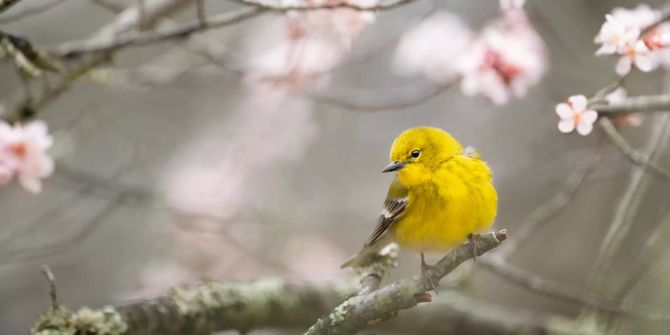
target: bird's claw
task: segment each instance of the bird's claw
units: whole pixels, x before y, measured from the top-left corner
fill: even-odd
[[[425,263],[424,253],[421,253],[421,270],[422,274],[426,280],[429,284],[431,288],[435,293],[437,295],[439,295],[436,285],[433,282],[430,275],[431,266]]]
[[[475,239],[481,238],[481,235],[479,234],[472,234],[472,233],[468,235],[468,242],[470,245],[472,256],[473,262],[476,262],[477,252],[477,247],[475,241]]]

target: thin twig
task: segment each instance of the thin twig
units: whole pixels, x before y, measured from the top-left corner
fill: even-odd
[[[52,305],[52,309],[56,310],[60,306],[57,295],[57,291],[56,287],[55,278],[49,266],[47,265],[42,265],[41,270],[48,282],[49,286],[49,294],[51,301]]]
[[[363,112],[379,112],[397,109],[401,109],[419,105],[439,95],[449,89],[457,80],[454,80],[450,82],[441,84],[417,84],[405,87],[393,89],[384,89],[373,91],[364,91],[360,89],[352,90],[345,90],[336,88],[331,86],[321,91],[311,91],[306,93],[307,96],[318,102],[347,110]]]
[[[523,245],[533,237],[535,233],[559,214],[569,205],[587,178],[595,171],[602,159],[605,147],[601,145],[581,168],[576,169],[567,177],[563,188],[552,197],[549,201],[534,209],[524,222],[520,224],[514,235],[514,239],[512,239],[493,252],[499,257],[506,259],[516,252]]]
[[[634,215],[637,211],[642,200],[642,196],[649,182],[644,177],[646,173],[644,168],[640,166],[636,166],[631,172],[628,185],[621,197],[615,211],[609,228],[604,237],[589,280],[594,287],[599,287],[606,276],[610,264],[615,260],[614,256],[630,229]],[[655,152],[660,148],[664,148],[667,144],[665,142],[670,134],[670,115],[664,113],[660,120],[655,124],[643,154],[646,157],[652,157]]]
[[[207,26],[207,21],[205,4],[205,0],[196,0],[196,8],[197,16],[198,20],[203,27]]]
[[[181,39],[205,30],[238,23],[266,12],[282,12],[294,10],[303,11],[344,8],[359,10],[374,10],[378,11],[389,10],[416,0],[390,0],[374,6],[364,7],[344,3],[336,4],[325,4],[316,6],[296,7],[291,6],[283,7],[270,7],[258,5],[246,7],[211,17],[206,19],[207,25],[202,25],[200,19],[162,32],[149,31],[137,33],[129,33],[110,40],[89,40],[68,42],[52,49],[54,53],[64,57],[73,58],[92,53],[113,51],[121,48],[156,43],[176,39]]]
[[[670,94],[660,94],[662,95],[640,96],[630,97],[619,103],[615,104],[605,104],[596,102],[590,107],[598,112],[602,115],[615,115],[628,114],[640,112],[666,112],[670,111]]]
[[[45,3],[38,5],[23,8],[22,10],[12,14],[13,15],[6,15],[0,18],[0,24],[6,24],[20,20],[30,16],[37,15],[47,11],[65,2],[67,0],[52,0]]]
[[[618,130],[616,128],[610,119],[606,117],[599,118],[598,124],[618,150],[632,163],[642,168],[651,174],[665,181],[670,181],[670,171],[653,162],[646,156],[634,149]]]
[[[522,288],[526,289],[568,302],[587,307],[600,311],[612,313],[619,315],[628,316],[653,321],[666,321],[670,320],[670,315],[665,314],[652,311],[642,310],[620,307],[614,303],[603,299],[586,290],[566,285],[548,280],[530,272],[519,268],[512,265],[499,256],[493,256],[477,261],[477,264],[497,275]]]
[[[2,13],[9,9],[16,4],[22,0],[0,0],[0,13]]]
[[[121,12],[125,9],[124,7],[111,2],[107,0],[88,0],[95,5],[104,9],[112,13],[117,14]]]
[[[272,11],[286,12],[287,11],[304,11],[328,9],[332,9],[345,8],[357,11],[377,11],[393,9],[395,8],[418,0],[391,0],[379,3],[375,5],[361,5],[346,1],[339,1],[317,5],[312,5],[305,1],[304,4],[290,5],[286,5],[278,3],[268,3],[250,0],[231,0],[242,4],[260,7]]]

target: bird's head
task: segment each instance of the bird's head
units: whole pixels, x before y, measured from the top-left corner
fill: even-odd
[[[397,171],[399,176],[405,185],[420,183],[431,177],[434,171],[439,167],[441,163],[449,159],[454,156],[463,152],[461,144],[448,133],[442,129],[431,127],[415,127],[407,130],[400,134],[395,140],[391,148],[390,155],[390,159],[391,163],[384,168],[381,172],[388,172]]]

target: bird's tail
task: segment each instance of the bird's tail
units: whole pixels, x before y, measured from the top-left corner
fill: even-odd
[[[388,234],[384,234],[387,235],[381,238],[376,242],[372,245],[364,246],[357,254],[353,256],[342,264],[340,268],[345,268],[349,267],[353,268],[357,268],[366,266],[370,264],[380,252],[380,251],[393,242]]]

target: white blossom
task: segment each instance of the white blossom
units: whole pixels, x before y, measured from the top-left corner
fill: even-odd
[[[582,95],[576,95],[568,98],[567,102],[558,104],[555,109],[556,112],[560,119],[558,126],[559,131],[563,133],[570,133],[576,129],[579,134],[583,136],[588,135],[593,130],[593,124],[596,120],[598,116],[597,112],[588,108],[588,102],[586,97]]]

